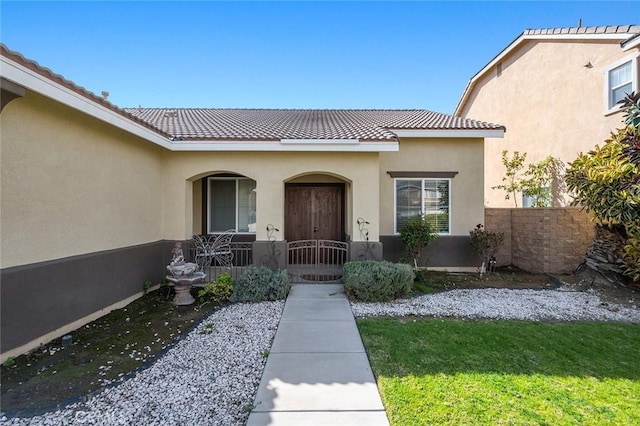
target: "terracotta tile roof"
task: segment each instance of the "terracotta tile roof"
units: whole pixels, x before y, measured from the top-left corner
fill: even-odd
[[[124,110],[137,118],[145,121],[180,140],[246,140],[315,139],[358,139],[364,141],[377,141],[398,140],[393,129],[428,130],[504,130],[502,126],[425,110],[352,110],[262,109],[155,108],[133,108]]]
[[[273,141],[284,139],[355,139],[363,141],[393,141],[398,139],[393,129],[414,130],[505,130],[502,126],[425,110],[316,110],[294,109],[216,109],[194,108],[136,108],[122,109],[71,81],[12,50],[0,43],[0,55],[114,112],[151,130],[168,139],[176,140]]]

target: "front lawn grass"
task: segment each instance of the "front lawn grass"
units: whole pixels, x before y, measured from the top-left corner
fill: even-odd
[[[384,318],[357,320],[391,425],[457,424],[462,425],[491,424],[536,425],[625,425],[640,424],[640,324],[608,323],[543,323],[512,321],[481,321],[445,319]]]

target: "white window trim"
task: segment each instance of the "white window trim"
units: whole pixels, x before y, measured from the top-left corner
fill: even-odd
[[[617,104],[610,106],[611,97],[611,89],[609,85],[609,73],[614,69],[631,61],[631,72],[632,92],[639,92],[638,70],[639,72],[638,64],[640,56],[640,52],[635,54],[627,56],[609,65],[603,70],[604,82],[604,115],[609,115],[620,111],[621,107]]]
[[[248,232],[244,231],[238,232],[239,224],[239,202],[238,195],[239,181],[242,180],[255,181],[250,178],[242,176],[234,177],[220,177],[212,176],[207,178],[207,204],[206,208],[207,222],[207,234],[217,234],[224,231],[211,231],[211,216],[210,209],[211,205],[210,192],[209,185],[211,181],[219,181],[228,180],[235,181],[235,229],[237,234],[246,235],[255,235],[257,232]],[[257,187],[257,181],[256,183],[256,189]]]
[[[394,226],[393,224],[394,235],[399,235],[399,232],[397,228],[397,180],[402,180],[421,181],[421,209],[424,210],[424,198],[425,194],[424,181],[441,181],[445,180],[448,181],[449,188],[448,195],[448,207],[449,211],[448,216],[448,232],[444,233],[437,233],[437,235],[452,235],[451,220],[451,211],[452,207],[451,204],[452,182],[452,178],[412,178],[400,177],[394,179],[394,197],[393,220]],[[421,212],[424,214],[424,211]]]

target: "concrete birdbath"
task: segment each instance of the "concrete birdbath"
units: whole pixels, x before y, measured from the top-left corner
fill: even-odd
[[[203,283],[205,279],[206,274],[200,270],[196,263],[185,262],[181,242],[176,242],[172,251],[173,255],[171,262],[167,267],[168,275],[166,276],[167,280],[173,283],[176,294],[173,301],[177,305],[189,305],[195,302],[190,292],[193,285]]]

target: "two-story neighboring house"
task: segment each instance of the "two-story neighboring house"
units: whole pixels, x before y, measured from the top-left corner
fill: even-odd
[[[455,110],[456,116],[471,116],[477,119],[500,123],[506,126],[507,131],[502,139],[489,139],[485,145],[485,207],[514,207],[513,199],[505,200],[505,191],[493,188],[502,183],[505,172],[500,153],[507,149],[511,155],[514,151],[527,154],[526,165],[538,162],[551,155],[567,163],[573,161],[580,152],[586,152],[603,143],[614,130],[622,126],[622,113],[616,104],[627,93],[639,90],[640,26],[636,25],[526,30],[471,78]],[[518,206],[527,205],[527,199],[518,195],[517,200]]]

